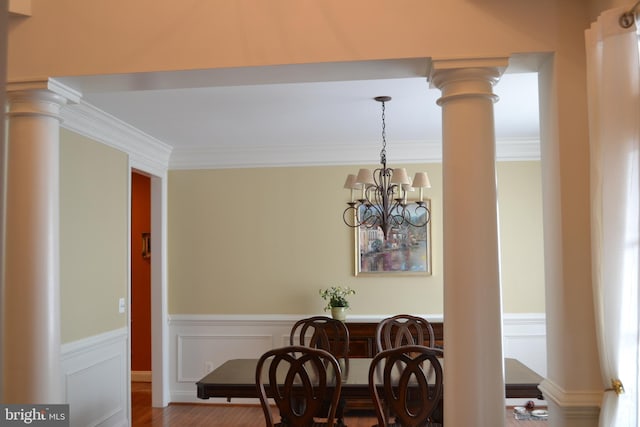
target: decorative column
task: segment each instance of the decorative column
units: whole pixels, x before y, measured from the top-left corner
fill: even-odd
[[[59,259],[59,136],[60,110],[66,101],[65,97],[49,91],[45,82],[7,84],[8,112],[8,139],[3,147],[6,158],[4,187],[5,201],[3,216],[4,222],[4,266],[2,309],[2,386],[4,403],[40,404],[63,403],[60,360],[60,294]]]
[[[479,427],[493,427],[504,426],[505,391],[502,344],[502,313],[499,256],[493,103],[498,99],[491,89],[507,65],[507,58],[485,60],[453,61],[433,61],[430,82],[443,93],[438,103],[442,108],[443,138],[443,162],[444,330],[446,361],[444,384],[444,418],[448,427],[474,426]]]

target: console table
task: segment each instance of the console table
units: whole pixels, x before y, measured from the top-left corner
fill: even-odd
[[[350,343],[349,358],[373,358],[376,353],[375,332],[378,322],[351,322],[347,320],[345,323],[349,331],[349,339]],[[434,331],[436,346],[442,348],[444,343],[443,338],[443,322],[430,322]],[[427,341],[424,345],[428,345]]]

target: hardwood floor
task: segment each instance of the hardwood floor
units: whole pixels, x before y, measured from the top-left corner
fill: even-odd
[[[132,427],[167,427],[182,426],[197,427],[201,426],[216,427],[264,427],[265,423],[262,409],[257,405],[228,405],[204,404],[171,404],[165,408],[152,408],[150,383],[133,382],[132,387]],[[515,421],[511,408],[505,408],[506,427],[547,427],[547,421]],[[345,421],[348,427],[370,427],[376,423],[376,417],[367,414],[356,416],[346,416]]]

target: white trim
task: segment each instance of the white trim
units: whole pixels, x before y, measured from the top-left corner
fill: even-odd
[[[248,146],[239,147],[230,145],[211,147],[176,147],[173,152],[170,163],[170,169],[246,168],[261,167],[313,166],[336,165],[375,164],[380,160],[375,157],[377,152],[374,146],[347,143],[341,144],[330,143],[310,145]],[[416,163],[440,161],[442,149],[440,141],[405,141],[397,143],[394,147],[393,164],[412,162]]]
[[[61,359],[64,360],[80,356],[81,354],[92,351],[102,346],[114,343],[118,343],[127,338],[128,332],[127,328],[121,328],[67,343],[61,345]]]
[[[599,390],[566,390],[556,383],[549,379],[544,379],[539,387],[547,401],[550,401],[561,407],[568,408],[574,408],[579,413],[583,412],[583,409],[590,413],[593,408],[600,408],[603,391]]]
[[[512,139],[510,140],[502,140],[496,141],[496,160],[499,161],[540,161],[540,139]]]
[[[168,273],[167,247],[168,231],[167,219],[168,215],[167,203],[168,197],[168,181],[166,173],[162,176],[151,176],[151,232],[154,237],[151,242],[153,255],[151,269],[151,305],[152,377],[152,407],[166,407],[170,401],[170,386],[169,381],[171,357],[169,346],[168,306],[168,287],[167,283]]]
[[[77,104],[63,106],[61,113],[63,120],[62,127],[75,132],[129,154],[131,164],[136,168],[141,169],[159,176],[165,176],[172,150],[170,146],[80,99]]]
[[[211,147],[177,147],[173,149],[170,161],[170,169],[184,170],[193,169],[214,169],[266,167],[309,166],[377,164],[379,160],[375,157],[376,147],[371,145],[353,144],[347,142],[343,144],[289,145],[271,146],[267,147],[258,145],[240,147],[231,145]],[[434,141],[396,141],[394,147],[393,164],[442,162],[442,147],[440,139]],[[540,160],[540,145],[538,139],[498,140],[496,146],[496,157],[498,161],[517,160]]]
[[[217,324],[218,325],[252,325],[256,324],[276,326],[280,326],[285,325],[289,326],[294,322],[306,316],[305,314],[231,314],[227,315],[219,314],[174,314],[169,316],[169,325],[188,325],[192,326]],[[377,322],[395,314],[361,315],[348,314],[346,322]],[[443,322],[443,314],[413,314],[434,322]],[[323,315],[330,316],[330,313],[314,313],[307,316],[318,315]]]
[[[78,103],[83,95],[78,91],[55,80],[50,78],[48,81],[48,89],[59,95],[64,97],[69,103]]]
[[[132,340],[133,332],[131,326],[132,272],[132,241],[131,237],[132,223],[132,172],[129,164],[129,172],[127,178],[127,228],[127,232],[126,261],[127,265],[126,294],[126,324],[130,332],[127,341],[127,357],[126,361],[127,365],[125,376],[126,376],[127,392],[127,404],[129,409],[128,424],[132,425],[132,405],[131,386]]]
[[[546,319],[545,313],[503,313],[503,320],[506,325],[508,323],[513,324],[537,324],[544,323]]]

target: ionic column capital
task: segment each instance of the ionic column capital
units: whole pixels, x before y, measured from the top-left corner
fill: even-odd
[[[35,80],[28,80],[8,82],[6,87],[8,108],[7,114],[10,118],[20,116],[46,116],[55,118],[61,120],[60,113],[63,106],[68,103],[78,103],[81,97],[80,93],[70,88],[49,79],[37,79]]]
[[[437,100],[439,106],[455,99],[477,97],[488,98],[494,102],[499,99],[493,92],[493,87],[502,75],[508,64],[508,58],[501,58],[465,59],[432,60],[429,78],[431,86],[440,89],[443,96]]]

